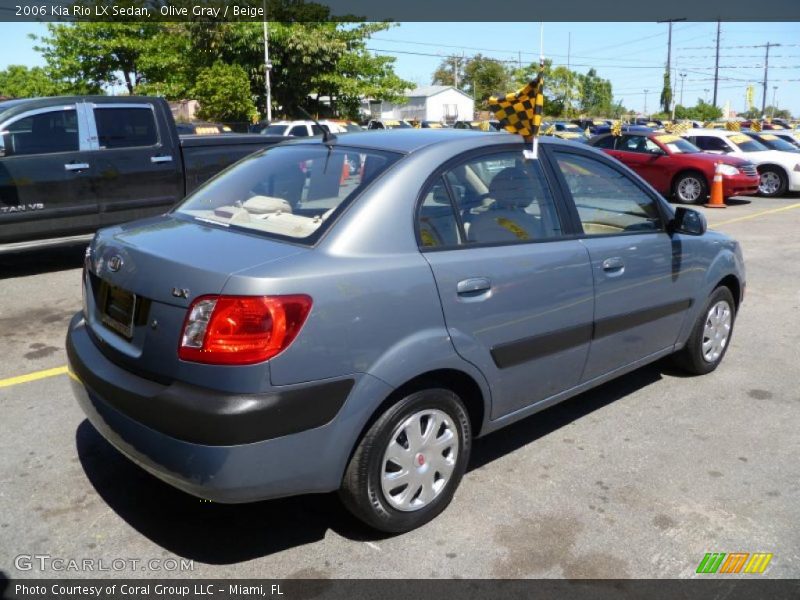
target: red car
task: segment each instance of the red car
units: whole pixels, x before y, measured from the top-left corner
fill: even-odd
[[[704,202],[708,195],[717,163],[722,163],[723,185],[723,197],[754,195],[758,192],[759,176],[755,165],[742,159],[703,152],[690,142],[676,135],[661,133],[635,133],[631,132],[616,137],[610,134],[599,135],[587,142],[615,157],[638,174],[663,195],[678,202],[692,204]]]

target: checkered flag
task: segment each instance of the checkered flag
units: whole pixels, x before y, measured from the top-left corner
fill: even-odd
[[[508,94],[502,99],[492,96],[489,100],[489,110],[493,112],[499,121],[501,126],[512,133],[517,133],[526,138],[534,138],[539,135],[542,118],[544,97],[543,92],[543,78],[544,64],[541,62],[538,77],[516,92]]]
[[[762,126],[760,121],[758,120],[753,120],[751,124],[750,129],[755,132],[759,132],[762,131]]]

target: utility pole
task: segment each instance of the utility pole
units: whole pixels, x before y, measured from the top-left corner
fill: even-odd
[[[272,121],[271,98],[271,89],[270,74],[272,66],[269,60],[268,41],[268,32],[267,15],[266,0],[263,0],[263,8],[264,16],[263,27],[264,49],[265,86],[266,116],[268,125]]]
[[[717,23],[716,48],[716,54],[715,63],[714,78],[713,99],[712,103],[716,108],[717,102],[718,83],[719,61],[720,37],[720,29],[721,27],[719,19]]]
[[[775,44],[767,42],[766,46],[764,74],[762,102],[762,107],[761,112],[763,117],[765,111],[766,105],[766,101],[768,82],[768,69],[769,53],[770,47],[778,47],[782,44]]]
[[[458,74],[458,57],[454,55],[453,57],[454,65],[454,86],[457,90],[459,89]]]
[[[672,30],[672,26],[674,22],[686,21],[686,18],[676,18],[672,19],[669,19],[656,22],[661,23],[668,22],[668,50],[666,68],[666,72],[670,74],[670,85],[672,89],[672,96],[671,100],[672,108],[672,117],[674,121],[674,110],[675,102],[674,95],[675,83],[672,79],[671,64],[671,50]],[[670,110],[668,106],[666,110]]]
[[[648,89],[644,89],[644,108],[643,112],[646,116],[647,114],[647,95],[649,91]]]

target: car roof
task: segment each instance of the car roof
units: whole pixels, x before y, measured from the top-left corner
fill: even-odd
[[[342,137],[342,145],[374,149],[408,154],[433,145],[462,145],[465,139],[472,141],[475,148],[486,146],[523,142],[523,138],[515,135],[509,136],[508,132],[489,132],[467,129],[454,129],[450,128],[434,129],[411,129],[377,130],[349,133],[346,137],[346,143]],[[541,137],[539,143],[561,145],[574,147],[574,143],[547,136]],[[321,144],[320,138],[302,138],[289,142],[289,144]],[[586,146],[581,144],[582,148]]]

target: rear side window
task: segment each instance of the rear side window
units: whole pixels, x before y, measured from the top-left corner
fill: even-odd
[[[158,143],[157,130],[153,110],[149,107],[136,108],[130,107],[95,107],[94,112],[99,144],[102,149],[124,148],[153,146]]]
[[[5,143],[5,156],[45,154],[79,151],[79,139],[77,113],[75,109],[51,111],[24,117],[12,123],[6,128]]]
[[[426,248],[438,248],[456,246],[460,243],[460,234],[448,191],[441,176],[423,193],[423,200],[419,210],[417,226],[420,246]]]
[[[610,135],[599,139],[595,141],[592,145],[595,147],[605,149],[614,149],[615,141],[617,139],[614,135]]]
[[[723,139],[709,136],[697,136],[695,139],[695,145],[705,151],[720,151],[728,153],[732,150]]]
[[[295,125],[289,132],[288,136],[304,137],[308,137],[309,135],[306,125]]]
[[[178,208],[176,212],[205,221],[261,233],[269,236],[310,243],[314,243],[329,222],[333,222],[337,214],[371,182],[399,158],[398,154],[366,149],[337,146],[331,149],[322,144],[299,144],[286,146],[277,146],[250,156],[212,180],[192,194]]]
[[[628,176],[596,159],[582,155],[556,152],[555,155],[558,166],[566,181],[575,204],[585,235],[605,235],[636,231],[658,231],[663,229],[660,214],[655,200],[647,194]]]

